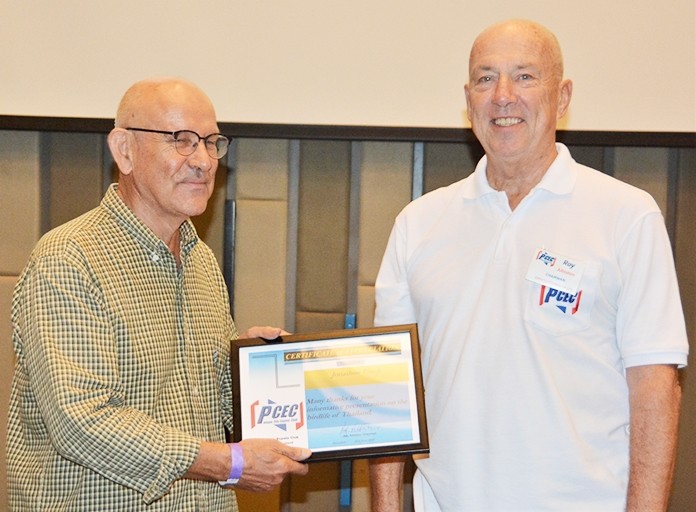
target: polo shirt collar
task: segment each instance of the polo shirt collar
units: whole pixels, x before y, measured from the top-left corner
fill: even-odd
[[[576,172],[573,159],[567,147],[561,143],[556,143],[557,156],[541,180],[532,191],[539,189],[546,190],[554,194],[563,195],[571,192],[576,182]],[[465,199],[473,199],[490,194],[496,194],[500,192],[492,188],[488,182],[486,174],[487,162],[487,156],[484,155],[478,163],[473,174],[462,182],[462,193]]]

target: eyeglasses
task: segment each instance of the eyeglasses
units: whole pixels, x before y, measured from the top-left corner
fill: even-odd
[[[224,135],[219,133],[214,133],[203,137],[191,130],[165,131],[131,127],[127,127],[125,130],[172,135],[175,148],[178,153],[183,156],[188,156],[194,153],[197,148],[200,141],[203,140],[207,153],[212,157],[216,159],[220,159],[227,153],[230,142],[230,139]]]

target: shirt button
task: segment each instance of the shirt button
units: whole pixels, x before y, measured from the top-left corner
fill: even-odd
[[[151,260],[156,263],[160,261],[160,258],[158,254],[153,252],[150,256]]]

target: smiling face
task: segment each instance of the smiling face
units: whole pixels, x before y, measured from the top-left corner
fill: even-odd
[[[120,170],[119,193],[125,202],[137,216],[161,238],[167,239],[187,218],[202,214],[213,191],[218,161],[207,153],[202,142],[190,156],[182,156],[177,152],[171,135],[131,131],[124,128],[133,127],[167,131],[192,130],[203,136],[219,132],[213,107],[206,95],[192,84],[177,80],[143,82],[135,85],[125,95],[118,112],[116,120],[117,127],[111,133],[109,142]]]
[[[559,47],[553,35],[540,26],[530,22],[513,21],[490,27],[479,36],[472,47],[469,66],[469,83],[465,85],[468,113],[474,132],[484,148],[489,159],[517,163],[544,161],[550,163],[556,155],[555,144],[556,122],[566,113],[573,87],[569,80],[562,80],[562,61]]]

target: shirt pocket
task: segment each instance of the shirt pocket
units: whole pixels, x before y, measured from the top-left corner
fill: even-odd
[[[527,291],[524,317],[527,324],[533,328],[556,336],[572,334],[581,331],[590,327],[592,320],[592,314],[596,298],[600,291],[602,267],[599,263],[590,262],[585,264],[585,269],[579,284],[579,290],[573,294],[532,282],[527,282]]]

